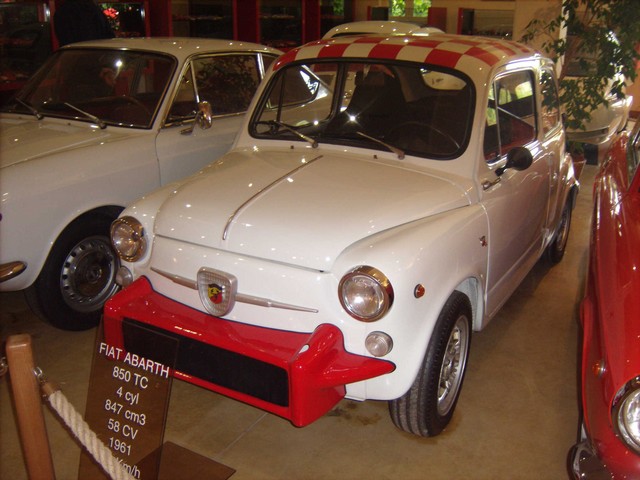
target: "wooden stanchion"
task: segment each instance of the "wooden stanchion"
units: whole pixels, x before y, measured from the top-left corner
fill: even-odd
[[[43,415],[40,390],[35,373],[35,368],[30,335],[23,334],[9,337],[6,344],[6,354],[22,446],[28,473],[30,480],[55,480],[54,468]]]

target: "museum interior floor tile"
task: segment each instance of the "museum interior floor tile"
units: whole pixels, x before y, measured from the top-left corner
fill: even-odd
[[[306,428],[296,428],[283,419],[178,380],[173,382],[164,439],[236,470],[232,480],[275,479],[488,479],[566,479],[566,453],[576,440],[578,427],[577,361],[578,351],[578,308],[583,292],[587,261],[592,182],[597,166],[585,165],[581,178],[582,187],[574,213],[567,254],[562,262],[551,269],[540,261],[500,312],[483,331],[474,333],[464,388],[452,423],[440,437],[422,439],[398,431],[389,419],[386,402],[356,402],[343,400],[334,410]],[[4,341],[14,334],[30,334],[36,362],[50,380],[60,385],[65,396],[80,412],[84,411],[97,331],[61,332],[40,321],[31,313],[19,292],[0,294],[0,338]],[[0,479],[25,480],[27,475],[17,430],[8,376],[0,378]],[[49,407],[43,406],[57,479],[77,479],[80,448]]]

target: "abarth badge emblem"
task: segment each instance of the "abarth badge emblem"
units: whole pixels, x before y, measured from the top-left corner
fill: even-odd
[[[208,296],[212,303],[216,304],[220,304],[223,299],[223,289],[220,285],[214,284],[210,284],[208,287]]]
[[[199,294],[202,304],[208,313],[219,317],[227,314],[234,308],[237,291],[237,280],[235,276],[221,271],[205,267],[200,269],[197,275],[197,282]]]

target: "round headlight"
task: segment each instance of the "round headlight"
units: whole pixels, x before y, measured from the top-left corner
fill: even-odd
[[[381,319],[392,306],[394,296],[392,287],[387,277],[374,267],[362,266],[356,268],[345,275],[342,279],[339,286],[339,298],[344,309],[356,320],[370,322]]]
[[[617,432],[622,440],[637,453],[640,453],[640,378],[636,378],[628,383],[619,391],[613,406],[613,423],[616,427]]]
[[[125,216],[115,220],[111,226],[111,241],[117,253],[123,260],[131,262],[138,260],[143,256],[146,250],[146,241],[144,235],[144,229],[141,223],[133,217],[129,216]]]

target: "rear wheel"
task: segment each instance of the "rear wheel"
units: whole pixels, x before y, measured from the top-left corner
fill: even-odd
[[[389,402],[390,415],[395,425],[399,428],[410,433],[425,437],[438,435],[450,422],[458,400],[464,377],[471,339],[471,308],[468,298],[460,292],[454,292],[446,303],[438,319],[422,365],[415,380],[409,391],[399,398]]]
[[[94,217],[74,222],[62,233],[55,243],[36,282],[27,291],[26,298],[33,310],[54,326],[66,330],[84,330],[94,327],[99,323],[104,303],[118,288],[115,282],[119,261],[110,244],[109,232],[111,217]]]
[[[556,264],[560,262],[564,256],[569,236],[572,213],[572,207],[571,198],[568,198],[564,205],[557,230],[553,240],[546,249],[546,257],[551,264]]]

